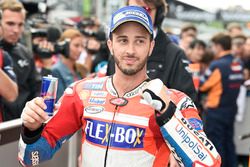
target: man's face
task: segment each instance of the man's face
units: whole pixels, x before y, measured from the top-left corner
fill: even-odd
[[[108,40],[108,45],[111,52],[113,54],[116,65],[116,70],[120,71],[124,74],[129,76],[134,75],[140,72],[145,73],[146,73],[146,66],[147,60],[153,49],[154,45],[154,41],[150,41],[150,36],[148,32],[143,26],[138,23],[132,22],[128,22],[119,26],[112,34],[112,40]]]
[[[211,49],[213,53],[215,56],[216,59],[219,55],[221,51],[221,49],[220,45],[212,42],[211,47]]]
[[[143,1],[145,0],[128,0],[128,5],[137,6],[143,7],[143,8],[147,10],[152,20],[152,22],[153,26],[155,22],[156,12],[157,9],[156,8],[154,5],[155,4],[147,4]]]
[[[244,45],[244,54],[246,57],[250,57],[250,38],[247,38],[247,39]]]
[[[202,58],[202,56],[203,56],[205,52],[205,48],[202,46],[198,44],[196,45],[195,46],[192,50],[190,55],[192,56],[192,60],[195,62],[199,62]]]
[[[13,44],[17,42],[20,38],[23,31],[25,17],[24,13],[20,12],[16,12],[6,9],[8,10],[4,10],[2,14],[2,19],[1,23],[2,27],[2,33],[3,39],[9,43]]]

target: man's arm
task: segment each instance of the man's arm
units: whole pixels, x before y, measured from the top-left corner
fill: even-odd
[[[206,136],[202,129],[202,123],[199,117],[198,112],[194,104],[190,98],[180,91],[167,89],[159,79],[157,79],[149,82],[149,83],[145,90],[143,91],[142,96],[156,111],[156,120],[159,126],[166,143],[172,152],[172,153],[178,162],[180,166],[193,166],[200,165],[211,166],[215,167],[220,166],[221,161],[220,156],[212,143]]]
[[[15,100],[18,95],[18,91],[17,84],[9,78],[7,74],[5,74],[5,73],[1,68],[0,71],[0,79],[1,83],[0,88],[0,94],[6,101],[11,102],[15,101]]]
[[[2,58],[3,62],[3,66],[2,70],[0,67],[0,79],[1,83],[0,88],[0,96],[2,96],[6,101],[11,102],[12,102],[17,98],[18,94],[18,88],[16,82],[16,76],[13,70],[13,68],[12,61],[10,57],[7,53],[2,51],[2,53],[1,53],[3,57]]]
[[[42,98],[36,98],[26,104],[21,117],[23,122],[23,125],[21,133],[21,137],[19,141],[19,149],[18,158],[20,162],[23,166],[27,165],[30,166],[37,165],[42,162],[51,159],[55,153],[57,151],[61,148],[62,144],[72,136],[82,125],[81,119],[83,110],[82,102],[79,97],[76,93],[72,88],[67,88],[64,95],[59,103],[61,104],[58,109],[58,112],[48,121],[49,118],[44,111],[46,106]],[[45,120],[49,123],[44,124]]]

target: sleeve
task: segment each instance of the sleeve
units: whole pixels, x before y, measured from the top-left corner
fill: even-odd
[[[173,61],[174,65],[172,65],[173,69],[170,70],[172,70],[172,74],[171,77],[169,77],[168,81],[167,81],[170,86],[168,87],[179,90],[185,93],[196,103],[197,101],[197,94],[195,90],[191,74],[189,72],[189,63],[184,52],[180,49],[179,50],[175,56],[175,61]]]
[[[201,82],[200,91],[202,92],[206,92],[213,87],[219,82],[220,82],[222,77],[219,68],[217,68],[212,64],[205,72],[205,74],[201,77],[201,81],[200,84]]]
[[[198,114],[198,112],[194,104],[190,98],[183,93],[175,90],[168,90],[171,95],[171,101],[167,111],[164,112],[164,114],[156,116],[156,120],[159,126],[164,139],[166,143],[169,147],[177,161],[182,166],[190,167],[198,165],[203,166],[208,166],[219,167],[221,163],[221,158],[212,142],[208,139],[203,131],[202,122]]]
[[[3,61],[4,59],[3,64],[3,71],[15,82],[17,82],[16,77],[16,75],[13,69],[13,63],[12,59],[9,55],[8,53],[3,51]]]
[[[19,147],[18,158],[23,166],[31,166],[37,165],[41,162],[51,159],[55,153],[62,145],[66,141],[82,126],[81,120],[83,112],[83,107],[82,102],[79,97],[77,93],[71,88],[66,88],[65,93],[60,102],[60,106],[57,113],[48,123],[44,125],[39,129],[35,131],[31,132],[24,127],[22,128],[21,137],[19,141]]]

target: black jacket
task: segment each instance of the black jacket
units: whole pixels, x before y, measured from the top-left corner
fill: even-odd
[[[155,46],[153,50],[152,54],[149,58],[147,64],[147,75],[152,79],[158,78],[162,80],[167,87],[179,90],[185,93],[195,101],[197,97],[194,87],[191,75],[185,68],[189,65],[182,62],[187,59],[182,49],[181,49],[176,45],[170,41],[169,37],[159,28],[157,35],[155,39]],[[111,75],[115,72],[115,67],[113,58],[111,58],[109,62],[108,67],[107,74]]]
[[[41,78],[38,74],[35,67],[34,60],[31,53],[30,53],[26,47],[19,43],[18,43],[14,45],[7,43],[4,41],[0,41],[0,44],[3,49],[7,52],[8,52],[11,57],[13,61],[14,72],[15,72],[17,78],[18,90],[19,95],[18,96],[15,102],[12,103],[4,102],[3,116],[4,120],[5,121],[17,118],[19,118],[24,107],[26,102],[30,100],[39,95],[40,90]]]

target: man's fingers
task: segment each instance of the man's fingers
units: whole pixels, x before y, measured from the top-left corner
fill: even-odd
[[[47,108],[46,104],[44,102],[43,98],[39,97],[34,98],[30,103],[29,102],[30,107],[36,108],[36,109],[40,107],[41,108],[44,110]]]
[[[49,119],[48,115],[47,114],[44,110],[46,109],[46,105],[41,97],[37,98],[36,98],[31,101],[27,102],[26,106],[24,110],[24,112],[27,116],[28,117],[29,117],[39,122],[43,122],[47,120],[48,119]]]

